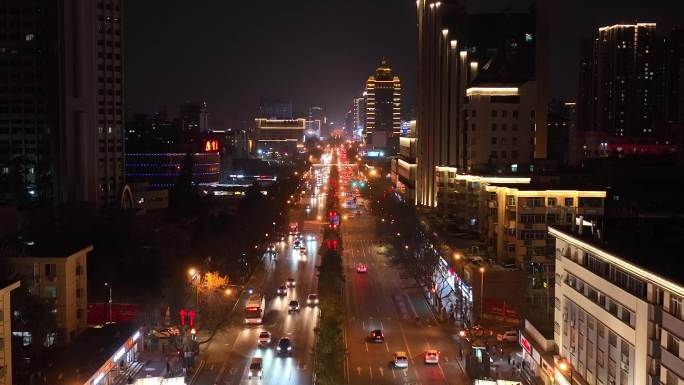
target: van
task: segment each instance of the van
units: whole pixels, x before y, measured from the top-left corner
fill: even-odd
[[[262,380],[262,358],[258,357],[253,357],[250,364],[249,369],[249,380],[253,377],[257,377]]]

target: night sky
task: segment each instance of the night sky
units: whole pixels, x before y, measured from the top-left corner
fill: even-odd
[[[221,130],[252,119],[261,98],[276,98],[293,100],[296,115],[305,115],[309,105],[323,105],[328,109],[330,118],[341,123],[352,97],[360,94],[366,77],[373,72],[381,57],[386,57],[402,81],[405,105],[413,105],[415,93],[415,43],[416,25],[414,0],[145,0],[126,0],[125,5],[125,72],[127,112],[153,113],[165,105],[173,116],[184,100],[208,101],[211,127]],[[684,0],[549,0],[552,5],[550,14],[551,92],[554,97],[575,98],[576,90],[579,37],[592,35],[598,26],[624,22],[657,22],[659,34],[664,35],[674,26],[684,26]],[[531,0],[471,0],[462,2],[474,13],[500,11],[509,6],[515,11],[528,9]]]

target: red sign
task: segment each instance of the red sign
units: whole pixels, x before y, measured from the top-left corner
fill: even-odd
[[[206,140],[205,143],[204,148],[205,152],[219,151],[219,145],[218,140]]]
[[[192,327],[194,326],[194,322],[196,314],[193,310],[189,310],[187,313],[189,318],[190,318],[190,327]]]
[[[124,324],[129,324],[135,322],[140,313],[140,306],[134,304],[114,303],[111,306],[111,316],[113,322]],[[94,325],[103,324],[110,320],[110,304],[106,303],[93,303],[88,304],[87,313],[87,321],[89,325]]]
[[[531,345],[527,339],[520,333],[519,341],[521,346],[523,347],[528,354],[532,354],[532,350]]]
[[[185,326],[185,320],[187,312],[183,309],[182,308],[179,312],[181,324],[183,326]]]

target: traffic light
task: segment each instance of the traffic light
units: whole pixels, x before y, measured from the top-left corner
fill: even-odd
[[[356,181],[352,181],[351,184],[352,187],[356,187],[357,186],[357,182]]]
[[[326,239],[326,246],[328,250],[337,250],[338,245],[338,241],[336,240],[332,240],[328,239],[327,241]]]
[[[366,185],[365,181],[360,181],[359,184],[361,188],[364,188]]]

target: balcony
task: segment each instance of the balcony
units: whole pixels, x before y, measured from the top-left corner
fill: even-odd
[[[683,321],[668,313],[663,311],[662,314],[662,324],[663,328],[668,330],[679,336],[684,336],[684,321]]]
[[[684,378],[684,361],[680,358],[671,353],[665,349],[661,349],[662,357],[662,361],[661,359],[662,364],[675,373],[681,378]]]
[[[648,344],[647,351],[648,356],[655,358],[659,358],[661,355],[661,347],[659,341],[654,340],[649,338],[648,340]]]

